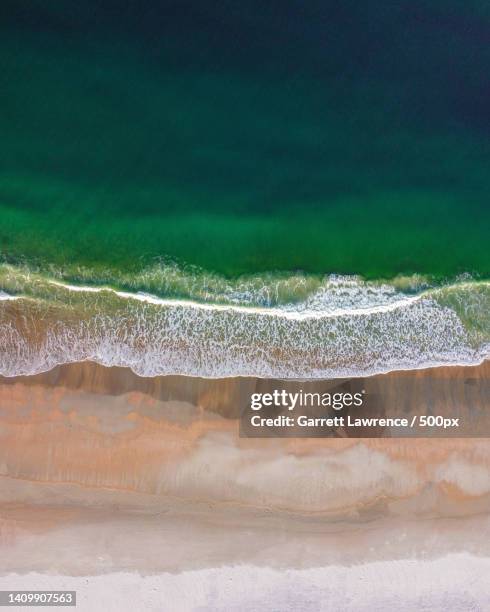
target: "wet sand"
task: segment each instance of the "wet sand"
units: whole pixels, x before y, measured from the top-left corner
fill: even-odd
[[[357,571],[366,576],[380,563],[380,572],[394,572],[400,582],[412,570],[419,583],[430,566],[436,573],[463,553],[475,562],[473,589],[478,607],[490,596],[482,581],[490,551],[490,447],[489,439],[359,439],[342,437],[323,439],[248,439],[239,437],[237,414],[252,392],[273,389],[279,381],[243,378],[218,380],[177,377],[140,378],[127,369],[107,368],[90,362],[62,366],[38,376],[1,379],[0,384],[0,533],[2,586],[16,573],[42,582],[44,573],[59,581],[62,576],[113,576],[107,581],[127,580],[121,572],[136,572],[135,598],[151,575],[158,589],[182,589],[180,603],[154,609],[228,609],[258,570],[283,573],[270,581],[285,595],[284,571],[307,572],[296,578],[317,593],[319,576],[336,576],[347,584]],[[444,401],[432,396],[435,380],[460,380],[470,390],[490,377],[490,363],[472,367],[452,367],[384,375],[363,381],[372,388],[381,384],[395,401],[421,403],[419,395],[406,395],[414,377],[430,402]],[[485,409],[488,396],[444,397],[460,410]],[[238,590],[209,600],[212,584],[219,585],[218,571],[222,580],[234,580]],[[357,607],[344,602],[338,609],[358,610],[369,600],[369,593],[361,588]],[[318,381],[306,384],[322,390],[335,383]],[[187,585],[195,579],[201,581],[199,596]],[[452,609],[467,609],[471,593]],[[432,609],[448,605],[444,598],[431,601]],[[237,566],[244,567],[243,580],[234,571]],[[93,603],[95,586],[85,609]],[[300,383],[280,381],[281,386]]]

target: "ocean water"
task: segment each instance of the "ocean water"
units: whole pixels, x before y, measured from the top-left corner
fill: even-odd
[[[407,369],[449,364],[477,364],[490,355],[490,282],[462,278],[450,284],[431,285],[419,277],[399,278],[391,282],[367,281],[355,277],[257,276],[230,281],[218,276],[178,273],[173,267],[168,275],[170,297],[111,288],[68,284],[30,269],[5,265],[0,269],[0,374],[8,376],[41,372],[63,363],[90,359],[106,365],[128,366],[140,375],[183,374],[208,377],[243,376],[298,378],[318,378],[367,375],[398,369]],[[162,267],[158,279],[167,278]],[[155,270],[148,277],[154,280]]]
[[[38,371],[60,362],[89,358],[109,364],[128,365],[141,374],[182,373],[208,375],[338,376],[445,363],[475,363],[487,356],[489,337],[488,302],[490,205],[488,90],[490,15],[484,2],[380,2],[374,7],[321,1],[260,3],[140,2],[115,3],[6,1],[2,6],[0,37],[2,111],[0,115],[0,322],[1,372],[9,375]]]

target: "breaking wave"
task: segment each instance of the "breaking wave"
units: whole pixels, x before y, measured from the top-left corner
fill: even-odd
[[[444,285],[436,285],[421,277],[398,278],[391,281],[366,281],[358,277],[270,274],[243,278],[233,281],[194,270],[158,267],[159,291],[152,294],[132,288],[151,286],[140,279],[158,277],[155,269],[141,273],[138,280],[115,283],[113,277],[109,286],[94,286],[94,279],[100,276],[86,272],[69,282],[58,273],[44,274],[26,267],[2,265],[0,269],[0,373],[7,376],[36,373],[66,362],[92,360],[108,366],[126,366],[142,376],[177,374],[208,377],[253,376],[283,378],[326,378],[369,375],[399,369],[412,369],[439,365],[479,363],[490,355],[490,283],[465,277]],[[92,283],[80,286],[81,275]],[[167,289],[160,281],[167,278]]]

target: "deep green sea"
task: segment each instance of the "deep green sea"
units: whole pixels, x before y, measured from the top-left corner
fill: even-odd
[[[0,370],[9,374],[36,372],[66,360],[85,359],[128,365],[140,373],[247,374],[293,376],[330,376],[445,363],[479,362],[490,347],[490,78],[490,10],[487,2],[445,0],[364,2],[315,0],[228,1],[2,0],[0,14]],[[235,310],[207,309],[209,305],[232,306]],[[149,337],[144,355],[139,343]],[[171,304],[180,298],[194,305]],[[38,333],[41,345],[31,346]]]
[[[489,126],[490,90],[490,11],[486,2],[414,1],[366,3],[317,1],[245,2],[94,2],[6,0],[2,4],[0,43],[0,170],[0,252],[7,261],[33,260],[70,269],[76,265],[111,267],[135,271],[162,258],[235,277],[241,274],[269,271],[358,274],[372,278],[418,273],[449,277],[465,272],[489,278],[490,164]]]

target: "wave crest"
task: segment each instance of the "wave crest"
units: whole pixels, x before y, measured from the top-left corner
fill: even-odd
[[[5,266],[0,270],[1,290],[17,296],[17,300],[0,300],[0,373],[9,376],[38,373],[62,363],[91,359],[105,365],[127,366],[140,375],[182,374],[207,377],[250,376],[285,378],[326,378],[369,375],[386,371],[449,364],[476,364],[488,357],[490,344],[490,283],[464,279],[450,285],[426,288],[417,278],[407,283],[403,291],[396,283],[367,282],[355,277],[330,276],[317,281],[316,287],[303,298],[267,307],[259,304],[229,303],[192,302],[104,288],[69,285],[32,271]]]

